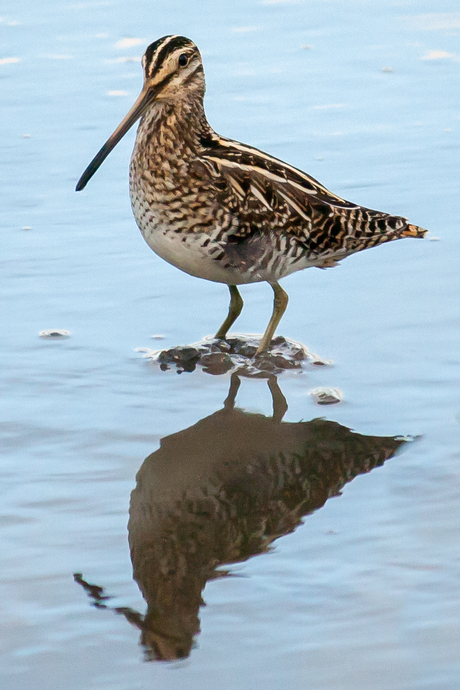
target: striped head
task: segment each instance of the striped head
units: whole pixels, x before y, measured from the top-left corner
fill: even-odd
[[[155,95],[155,100],[172,101],[184,98],[190,98],[193,92],[197,93],[203,98],[205,90],[204,72],[200,53],[196,45],[189,39],[182,36],[166,36],[152,43],[146,50],[142,59],[145,84]]]
[[[142,59],[142,64],[144,72],[144,83],[142,91],[132,108],[86,169],[78,182],[76,188],[77,192],[83,189],[111,151],[124,135],[148,110],[154,102],[166,102],[173,103],[182,100],[203,99],[205,90],[205,80],[201,56],[197,47],[191,40],[182,36],[165,36],[151,44],[146,50]]]

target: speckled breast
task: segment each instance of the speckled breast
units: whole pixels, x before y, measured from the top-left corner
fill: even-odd
[[[230,267],[225,268],[225,264],[222,260],[227,242],[226,233],[223,227],[223,212],[213,202],[212,198],[205,199],[200,189],[191,185],[187,187],[168,185],[161,177],[156,179],[142,171],[140,175],[135,161],[131,163],[130,193],[133,212],[137,223],[145,240],[152,250],[164,260],[191,275],[213,281],[231,284],[242,281],[240,276]]]

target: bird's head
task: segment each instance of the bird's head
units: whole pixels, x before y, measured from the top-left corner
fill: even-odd
[[[146,50],[142,59],[144,74],[144,91],[150,92],[152,100],[161,101],[175,101],[191,97],[194,93],[204,97],[205,85],[204,74],[201,56],[197,47],[191,40],[182,36],[168,36],[160,39],[150,45]]]
[[[144,75],[144,83],[141,93],[131,109],[86,169],[77,184],[76,188],[77,192],[83,189],[108,155],[125,134],[148,110],[154,102],[174,103],[180,101],[202,100],[205,90],[204,72],[200,53],[196,45],[188,38],[181,36],[166,36],[149,45],[144,54],[142,60]]]

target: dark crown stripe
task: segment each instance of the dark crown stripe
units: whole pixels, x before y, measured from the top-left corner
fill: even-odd
[[[167,41],[174,37],[171,35],[167,35],[169,36],[165,36],[150,44],[145,51],[145,60],[147,65],[150,65],[152,61],[154,55],[161,45],[162,45]]]
[[[191,40],[183,36],[178,36],[172,35],[170,36],[166,36],[151,44],[145,51],[145,58],[146,64],[149,68],[150,76],[160,68],[168,56],[174,51],[180,48],[188,47],[194,45]]]

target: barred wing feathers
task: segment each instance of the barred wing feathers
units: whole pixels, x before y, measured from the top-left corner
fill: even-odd
[[[408,223],[404,218],[365,208],[346,200],[331,192],[311,176],[255,148],[215,135],[202,140],[203,148],[200,161],[211,181],[215,185],[220,204],[226,206],[231,215],[233,211],[238,217],[238,225],[234,233],[242,238],[257,232],[283,232],[294,238],[309,251],[319,255],[325,252],[346,254],[404,236],[423,236],[426,231]]]

